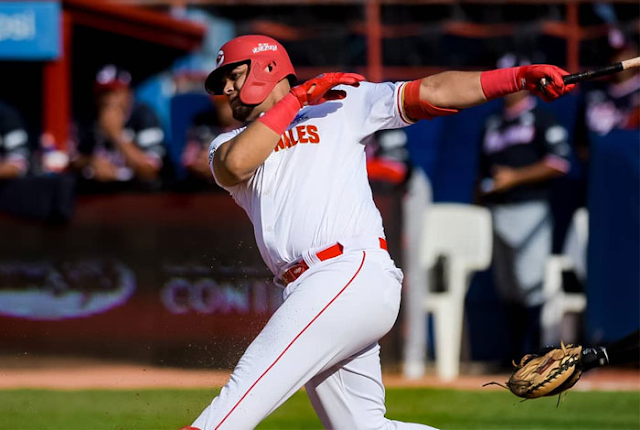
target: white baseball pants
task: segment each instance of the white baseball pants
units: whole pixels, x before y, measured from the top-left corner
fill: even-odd
[[[384,391],[381,375],[378,340],[392,328],[399,311],[402,273],[394,265],[387,252],[380,249],[346,250],[344,254],[314,265],[285,289],[285,300],[240,359],[228,382],[219,394],[194,422],[193,426],[202,430],[227,429],[240,430],[253,428],[304,385],[310,399],[325,429],[428,429],[432,427],[403,423],[385,418]]]

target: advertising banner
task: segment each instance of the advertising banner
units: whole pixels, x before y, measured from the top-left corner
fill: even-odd
[[[80,354],[149,360],[167,363],[221,366],[230,367],[282,302],[282,289],[276,286],[256,247],[252,227],[246,215],[226,193],[198,193],[194,194],[123,194],[83,196],[78,199],[72,221],[58,225],[0,217],[0,236],[3,240],[0,250],[0,351]],[[399,205],[383,196],[378,204],[390,213]],[[398,238],[390,241],[390,247],[397,246]]]
[[[0,5],[0,59],[7,60],[52,60],[58,58],[60,54],[60,31],[61,9],[60,3],[56,1],[2,1]]]

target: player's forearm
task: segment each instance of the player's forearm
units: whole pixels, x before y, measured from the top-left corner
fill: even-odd
[[[234,138],[220,146],[216,151],[213,160],[213,168],[218,182],[225,186],[231,186],[248,180],[259,166],[265,161],[272,152],[280,137],[277,133],[259,121],[255,121]]]
[[[517,175],[517,185],[540,182],[546,181],[564,175],[565,172],[549,165],[545,160],[540,161],[540,162],[524,167],[516,169]]]
[[[151,157],[136,147],[132,142],[126,142],[122,141],[117,143],[118,148],[122,153],[128,166],[132,168],[138,178],[145,180],[151,180],[156,178],[160,169],[160,162],[149,158]]]
[[[259,166],[264,162],[273,151],[281,136],[295,117],[302,105],[298,98],[289,92],[262,116],[251,124],[241,133],[234,138],[219,147],[214,156],[213,167],[217,180],[221,185],[230,186],[248,180]]]
[[[447,71],[423,78],[420,87],[420,99],[434,106],[447,109],[463,109],[475,106],[486,102],[487,100],[482,89],[480,78],[481,72],[471,72]]]
[[[0,179],[12,179],[18,177],[22,174],[22,168],[18,164],[10,162],[0,163]]]
[[[441,109],[450,109],[457,110],[475,106],[490,100],[523,90],[527,90],[533,94],[541,97],[546,101],[551,101],[574,89],[576,85],[570,84],[564,85],[563,76],[567,75],[567,72],[555,66],[541,64],[492,70],[481,72],[463,72],[457,71],[445,72],[423,78],[420,88],[420,99],[424,102]],[[540,85],[542,78],[549,83],[545,86]]]

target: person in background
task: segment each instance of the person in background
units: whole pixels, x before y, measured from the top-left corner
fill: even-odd
[[[538,100],[525,90],[504,96],[503,111],[488,117],[483,134],[480,162],[480,200],[491,210],[494,233],[493,260],[494,281],[499,294],[507,305],[508,327],[510,350],[502,365],[509,366],[512,360],[518,360],[526,352],[539,347],[540,339],[540,312],[544,299],[542,289],[545,263],[552,250],[552,215],[548,199],[552,180],[566,174],[570,167],[569,157],[570,149],[567,130],[549,113],[538,107]],[[528,60],[515,54],[505,54],[498,62],[498,68],[529,65]]]
[[[584,127],[577,143],[582,144],[581,158],[586,158],[586,151],[588,151],[588,139],[585,135],[585,131],[592,132],[602,135],[609,133],[612,129],[636,130],[640,129],[640,68],[631,68],[612,75],[608,80],[596,82],[591,88],[585,91],[583,108],[584,114],[579,118],[584,121]],[[638,46],[631,42],[627,42],[614,50],[611,59],[611,63],[616,63],[639,55]]]
[[[182,166],[187,170],[187,176],[185,180],[185,187],[192,189],[220,189],[215,182],[211,174],[208,157],[209,144],[221,133],[226,132],[238,127],[239,123],[233,119],[230,105],[225,97],[211,97],[212,103],[211,109],[200,112],[194,116],[191,126],[187,129],[186,143],[182,153],[181,160]]]
[[[7,104],[0,101],[0,180],[5,180],[17,178],[26,175],[29,169],[31,152],[28,143],[28,135],[19,114],[14,108]]]
[[[383,130],[375,133],[371,143],[367,145],[367,171],[370,182],[386,184],[391,187],[396,187],[404,185],[409,179],[413,167],[410,161],[407,145],[408,139],[406,133],[402,130]]]
[[[165,155],[164,134],[157,116],[148,106],[136,102],[131,87],[131,74],[113,65],[107,65],[97,73],[94,85],[94,91],[97,114],[94,122],[88,127],[79,131],[77,151],[72,160],[72,165],[81,175],[82,179],[92,182],[113,185],[121,184],[127,187],[134,183],[146,189],[159,187],[161,169]]]
[[[590,134],[605,136],[613,130],[633,130],[640,131],[640,69],[632,68],[612,75],[607,78],[587,83],[581,93],[581,100],[577,117],[576,133],[576,152],[582,165],[583,171],[587,173],[587,167],[590,149]],[[609,38],[612,50],[610,56],[611,64],[639,56],[638,45],[631,41],[625,39],[623,35],[616,31],[612,31]],[[584,173],[582,187],[583,200],[582,205],[586,205],[586,191],[587,175]]]

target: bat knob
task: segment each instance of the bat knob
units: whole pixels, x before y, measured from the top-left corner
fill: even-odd
[[[541,93],[546,94],[546,88],[549,84],[549,82],[547,78],[541,78],[537,85],[538,89]]]

